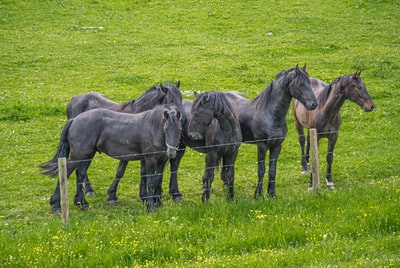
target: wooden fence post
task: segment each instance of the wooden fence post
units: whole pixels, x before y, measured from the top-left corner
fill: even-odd
[[[69,215],[68,191],[67,174],[67,169],[66,158],[62,157],[58,159],[60,189],[61,207],[61,213],[62,221],[64,225],[68,225]]]
[[[320,177],[319,172],[318,151],[318,143],[317,132],[315,128],[311,128],[313,129],[310,129],[310,144],[312,160],[312,189],[313,191],[318,193],[320,190]]]

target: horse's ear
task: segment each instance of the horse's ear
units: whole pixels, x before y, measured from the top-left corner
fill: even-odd
[[[161,82],[160,84],[160,90],[164,93],[166,93],[168,89],[169,88],[166,88]]]
[[[306,71],[306,63],[304,63],[303,70]]]
[[[192,92],[194,93],[195,98],[197,98],[199,94],[197,91]]]
[[[208,94],[204,94],[202,97],[201,102],[203,104],[208,101],[209,97],[209,95]]]
[[[295,71],[297,75],[299,72],[299,65],[297,64],[295,68]]]
[[[180,86],[180,80],[178,80],[176,84],[176,86],[179,90]]]
[[[360,77],[361,73],[361,70],[358,70],[357,72],[357,76]]]

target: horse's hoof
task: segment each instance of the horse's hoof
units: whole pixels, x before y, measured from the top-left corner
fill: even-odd
[[[181,202],[183,199],[182,195],[180,194],[171,194],[172,200],[177,202]]]
[[[52,213],[55,215],[61,215],[62,213],[61,212],[61,208],[52,208]]]
[[[95,196],[95,192],[93,191],[88,191],[84,194],[87,196]]]
[[[302,170],[302,172],[301,173],[305,175],[309,174],[308,170]]]
[[[119,203],[119,201],[117,200],[108,200],[108,204],[113,205],[118,205]]]
[[[335,188],[334,184],[331,182],[329,183],[327,183],[327,188],[330,190],[334,190]]]

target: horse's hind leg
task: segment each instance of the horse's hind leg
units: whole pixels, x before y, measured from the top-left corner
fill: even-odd
[[[299,144],[301,148],[301,156],[302,172],[303,174],[307,174],[308,172],[308,159],[307,155],[305,151],[306,139],[303,126],[296,120],[296,127],[298,134],[298,138]]]
[[[108,199],[107,201],[111,204],[116,204],[118,203],[118,199],[116,194],[118,186],[118,185],[120,181],[124,175],[126,168],[129,162],[130,161],[125,161],[121,160],[117,169],[116,176],[113,182],[110,186],[108,190]]]
[[[51,197],[50,198],[49,203],[52,208],[52,210],[53,214],[60,215],[61,213],[61,207],[60,198],[61,200],[60,191],[60,187],[59,180],[57,180],[57,185],[55,191]],[[78,163],[74,162],[68,162],[67,165],[67,178],[69,178],[71,174],[75,169],[78,165]]]
[[[86,188],[85,190],[86,185],[85,184],[84,179],[87,173],[87,171],[91,163],[92,156],[91,158],[90,156],[89,160],[87,160],[79,162],[78,168],[76,170],[76,174],[77,178],[76,183],[76,194],[74,198],[74,204],[79,207],[83,210],[87,210],[89,207],[89,203],[86,201],[85,196]]]
[[[84,179],[85,189],[85,194],[88,196],[94,196],[95,194],[90,182],[88,176],[86,175]]]

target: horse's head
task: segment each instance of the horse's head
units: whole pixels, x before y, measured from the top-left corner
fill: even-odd
[[[167,154],[168,158],[172,159],[176,157],[177,152],[179,145],[182,129],[181,120],[182,114],[180,110],[175,106],[168,106],[168,109],[165,109],[163,116],[165,121],[163,128],[165,137],[165,141],[167,148]]]
[[[357,71],[356,73],[349,75],[347,79],[346,80],[346,86],[344,89],[344,93],[347,99],[349,99],[357,104],[364,109],[364,111],[368,112],[372,111],[375,107],[375,105],[367,89],[360,76],[361,72],[362,71]]]
[[[190,114],[190,120],[188,128],[188,133],[189,137],[195,140],[199,140],[204,138],[205,133],[213,119],[219,119],[226,111],[226,100],[222,93],[214,92],[208,92],[200,94],[195,92],[195,99],[193,102]]]
[[[183,99],[182,92],[181,94],[180,87],[180,81],[178,81],[175,85],[173,84],[160,84],[159,87],[159,104],[172,104],[176,106],[181,113],[182,117],[182,121],[184,125],[185,125],[187,121],[182,103]]]
[[[318,103],[317,99],[314,94],[311,88],[310,83],[310,79],[308,74],[306,70],[306,63],[302,69],[297,65],[287,73],[287,78],[290,81],[288,86],[291,96],[299,101],[309,110],[313,110],[317,107]]]

